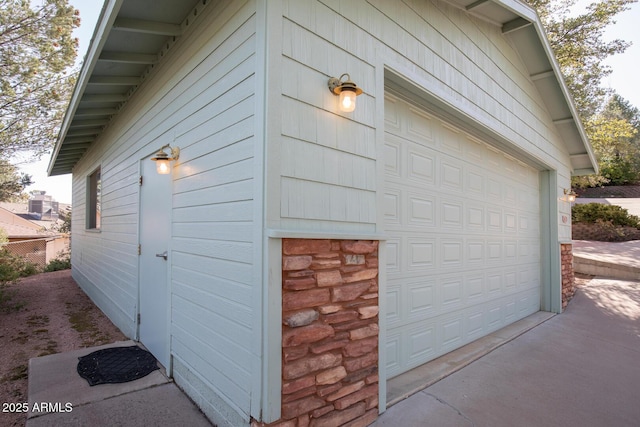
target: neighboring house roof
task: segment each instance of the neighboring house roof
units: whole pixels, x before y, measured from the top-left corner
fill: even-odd
[[[12,238],[34,238],[45,237],[49,235],[41,226],[23,218],[16,214],[4,208],[0,207],[0,228],[4,229],[7,234],[7,237]]]
[[[39,218],[35,215],[29,213],[29,205],[26,203],[22,203],[0,202],[0,208],[10,212],[23,219],[28,221],[33,224],[37,225],[39,228],[49,230],[61,221],[60,219],[54,220],[37,219]],[[59,205],[59,211],[62,212],[69,208],[72,205],[61,203]]]
[[[164,54],[197,17],[205,6],[201,0],[158,0],[152,9],[146,3],[134,0],[107,0],[104,5],[59,134],[48,169],[49,176],[69,173],[106,126],[128,100]],[[597,163],[572,99],[538,16],[532,8],[518,0],[449,0],[450,3],[478,17],[501,27],[503,32],[515,45],[557,128],[559,134],[563,139],[570,155],[574,175],[593,173],[597,170]]]

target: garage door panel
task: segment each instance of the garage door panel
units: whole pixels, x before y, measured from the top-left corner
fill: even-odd
[[[433,127],[439,122],[433,116],[420,109],[415,108],[412,106],[403,105],[400,102],[397,114],[399,126],[402,126],[402,120],[406,126],[406,136],[410,139],[418,144],[426,146],[435,146]]]
[[[392,377],[489,333],[538,310],[540,296],[539,237],[539,203],[537,171],[413,105],[391,97],[390,126],[385,129],[386,152],[391,154],[385,161],[385,230],[389,237],[387,241],[387,361],[388,377]]]
[[[400,325],[401,320],[402,320],[401,316],[402,310],[401,311],[402,296],[403,292],[401,286],[388,286],[386,294],[386,322],[387,326],[391,328],[395,326]]]
[[[387,239],[385,246],[386,260],[386,266],[387,274],[391,275],[397,273],[401,271],[400,258],[400,247],[401,243],[399,238],[395,237],[390,237],[392,238]]]
[[[411,272],[428,272],[433,269],[436,264],[436,239],[430,239],[410,237],[405,239],[406,244],[404,254],[407,256],[400,258],[406,260],[406,271]]]
[[[401,359],[401,353],[400,349],[402,345],[401,334],[399,333],[394,333],[392,334],[388,334],[387,337],[385,347],[386,366],[387,372],[399,373],[402,371],[404,364]]]
[[[398,188],[389,187],[385,190],[384,199],[384,216],[387,227],[395,225],[398,226],[402,225],[402,220],[401,222],[402,214],[401,209],[404,204],[402,200],[402,191]]]
[[[434,280],[424,279],[417,282],[408,283],[406,287],[406,307],[408,307],[407,316],[409,320],[419,320],[428,318],[433,316],[437,303],[436,284]]]
[[[406,205],[408,208],[408,217],[406,223],[407,226],[414,226],[419,229],[423,229],[423,227],[433,227],[437,225],[436,210],[437,201],[435,197],[429,197],[423,193],[411,192],[407,191],[406,196],[407,200]]]
[[[485,226],[485,221],[486,215],[484,206],[480,204],[467,202],[466,206],[467,214],[466,229],[471,232],[484,231],[486,227]]]
[[[464,228],[463,216],[464,210],[464,203],[461,199],[451,198],[447,198],[446,200],[442,200],[440,204],[441,219],[440,226],[444,228],[453,228],[459,231]]]
[[[419,151],[417,146],[412,149],[410,149],[407,155],[407,178],[415,184],[422,188],[426,184],[433,184],[436,180],[436,170],[437,156],[432,152],[426,149]]]
[[[384,158],[385,172],[387,179],[391,179],[393,177],[400,177],[402,168],[400,163],[402,158],[402,139],[391,136],[390,135],[385,142]]]
[[[463,193],[463,182],[464,168],[461,163],[450,160],[444,160],[440,162],[440,185],[450,191],[461,193]]]

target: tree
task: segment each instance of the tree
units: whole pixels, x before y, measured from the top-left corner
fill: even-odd
[[[614,93],[609,99],[600,112],[594,115],[585,122],[585,128],[598,160],[600,171],[600,176],[591,175],[584,177],[572,177],[572,185],[579,188],[592,187],[605,184],[614,185],[622,185],[636,182],[640,174],[640,111],[619,95]]]
[[[600,0],[590,4],[583,13],[575,15],[572,10],[578,0],[527,0],[538,12],[545,28],[550,43],[555,52],[566,82],[572,94],[582,120],[586,121],[598,112],[604,103],[607,92],[600,84],[603,78],[612,73],[610,68],[602,62],[612,55],[624,52],[630,43],[617,39],[608,42],[603,39],[604,29],[615,23],[614,16],[629,9],[629,5],[637,0]]]
[[[66,209],[59,211],[59,219],[62,221],[55,227],[56,231],[63,233],[71,233],[72,206],[68,206]]]
[[[636,108],[628,101],[615,92],[609,99],[602,113],[603,117],[617,119],[625,119],[638,133],[635,138],[635,143],[640,145],[640,109]]]
[[[68,0],[42,0],[38,2],[26,0],[0,0],[0,146],[2,157],[7,158],[18,151],[29,151],[38,156],[50,148],[54,140],[73,86],[74,78],[67,72],[74,63],[77,54],[78,40],[72,37],[72,30],[80,24],[79,11],[68,5]]]
[[[23,193],[24,189],[29,185],[33,184],[31,176],[27,174],[18,173],[18,169],[7,161],[0,159],[0,202],[11,201],[24,201],[29,197]]]

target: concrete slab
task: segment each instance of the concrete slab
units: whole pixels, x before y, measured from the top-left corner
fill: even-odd
[[[616,242],[605,242],[591,241],[573,240],[573,252],[575,256],[622,266],[626,266],[640,269],[640,241]]]
[[[555,315],[553,313],[543,312],[538,312],[447,354],[387,381],[387,406],[391,406],[422,390],[489,353],[500,346],[512,340]]]
[[[573,240],[574,270],[578,273],[616,278],[626,280],[640,280],[640,241],[616,242],[605,242]]]
[[[419,392],[410,399],[403,401],[387,410],[383,416],[378,418],[370,427],[416,427],[428,425],[442,427],[473,427],[474,423],[455,408],[425,392]]]
[[[439,415],[447,417],[447,422],[463,424],[468,421],[477,426],[568,426],[599,427],[605,425],[627,426],[637,425],[640,415],[637,397],[640,392],[640,365],[637,361],[640,350],[640,283],[597,278],[580,289],[563,314],[557,315],[449,376],[391,408],[380,417],[376,426],[397,425],[423,427],[446,425],[444,421],[434,419],[421,406],[434,405],[433,399],[453,411],[440,410]],[[414,417],[407,423],[395,423],[395,416]],[[424,395],[433,398],[426,401]]]
[[[106,426],[170,426],[211,427],[210,423],[205,417],[181,391],[172,382],[153,387],[124,394],[76,407],[69,413],[52,413],[44,416],[28,419],[27,427],[57,427],[63,425],[67,427]]]
[[[104,348],[138,345],[133,341],[123,341],[102,346],[82,349],[76,351],[61,353],[35,358],[29,360],[28,390],[29,408],[33,409],[35,403],[53,403],[58,402],[64,404],[69,403],[74,407],[80,406],[115,396],[163,384],[171,381],[158,370],[138,380],[119,384],[104,384],[96,386],[90,386],[87,381],[77,373],[78,358]],[[37,412],[29,411],[27,418],[38,417],[50,412],[45,404],[42,411],[38,405]]]
[[[212,426],[202,413],[170,379],[165,376],[162,370],[157,370],[138,380],[119,384],[104,384],[92,386],[77,373],[78,358],[100,349],[112,347],[138,345],[133,341],[125,341],[102,346],[30,359],[29,363],[28,392],[29,411],[26,426],[31,427],[54,426],[118,425],[123,426],[154,425],[171,425]]]

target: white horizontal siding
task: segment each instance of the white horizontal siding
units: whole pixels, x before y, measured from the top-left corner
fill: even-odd
[[[135,336],[134,320],[137,313],[138,281],[139,162],[167,143],[181,148],[180,159],[174,166],[172,185],[171,298],[171,354],[183,371],[177,379],[197,377],[198,385],[183,385],[186,390],[207,389],[219,397],[201,403],[222,400],[248,422],[256,354],[252,352],[256,336],[254,313],[254,211],[255,92],[256,46],[254,4],[221,0],[208,6],[203,14],[154,69],[74,170],[74,244],[74,268],[111,319],[122,319],[118,325],[131,337]],[[86,176],[99,166],[102,171],[102,226],[100,232],[84,231]]]
[[[371,174],[382,155],[375,144],[381,127],[376,107],[384,92],[384,66],[401,70],[407,78],[467,116],[491,129],[540,164],[562,171],[569,168],[569,157],[544,105],[516,51],[497,26],[473,17],[464,11],[440,1],[332,0],[303,1],[283,0],[281,75],[282,96],[277,102],[281,124],[281,139],[270,142],[269,150],[282,159],[270,172],[270,184],[276,197],[268,200],[279,205],[279,209],[269,209],[268,224],[281,229],[320,230],[332,222],[335,229],[362,230],[363,223],[356,227],[358,221],[372,221],[379,224],[382,219],[375,216],[375,200],[364,193],[380,191],[377,181]],[[364,90],[355,112],[343,115],[337,111],[336,99],[326,88],[328,78],[346,72]],[[351,199],[336,210],[335,203],[320,207],[318,200],[327,201],[336,186],[352,188]]]

